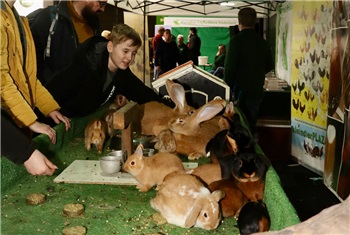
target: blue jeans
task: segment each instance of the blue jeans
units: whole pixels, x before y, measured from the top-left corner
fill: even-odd
[[[224,76],[224,67],[219,67],[215,70],[208,71],[210,72],[210,73],[220,78],[223,78]]]

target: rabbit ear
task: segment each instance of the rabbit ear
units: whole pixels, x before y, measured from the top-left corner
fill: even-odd
[[[224,100],[212,100],[198,109],[197,112],[196,110],[192,116],[192,117],[194,121],[197,125],[204,121],[205,121],[209,120],[215,116],[225,107],[226,103],[226,101]]]
[[[95,121],[94,124],[94,128],[101,128],[101,124],[102,125],[100,121]]]
[[[230,103],[226,105],[225,110],[225,115],[231,119],[232,117],[235,113],[234,106],[232,101],[230,101]]]
[[[165,85],[168,93],[170,93],[171,87],[174,83],[175,84],[171,79],[167,79],[165,82]]]
[[[138,157],[142,157],[143,155],[143,145],[141,144],[140,143],[135,151],[135,153]]]
[[[236,153],[237,153],[238,149],[238,147],[236,141],[232,138],[227,135],[226,137],[228,141],[228,142],[230,145],[232,150]]]
[[[188,228],[194,226],[197,220],[203,206],[205,199],[205,198],[201,197],[203,198],[198,198],[195,202],[185,222],[185,227]]]
[[[187,104],[185,95],[185,91],[182,85],[177,83],[173,83],[170,87],[170,89],[168,92],[171,99],[175,104],[175,111],[176,109],[181,113],[183,113],[188,105]]]
[[[218,202],[223,198],[225,197],[225,192],[220,190],[214,190],[216,191],[212,192],[212,196],[215,201]]]

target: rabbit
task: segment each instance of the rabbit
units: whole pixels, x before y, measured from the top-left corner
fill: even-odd
[[[215,135],[215,137],[211,139],[207,145],[207,151],[211,154],[209,154],[211,162],[211,163],[215,163],[220,165],[221,171],[222,176],[221,174],[222,179],[228,179],[232,177],[231,175],[232,167],[231,167],[234,155],[238,152],[238,147],[235,141],[235,140],[228,136],[228,134],[229,130],[227,129],[221,131]]]
[[[136,188],[138,188],[140,192],[146,192],[150,190],[154,185],[158,185],[156,189],[157,191],[160,184],[161,184],[165,176],[173,172],[185,172],[184,167],[181,160],[177,155],[170,153],[158,153],[152,156],[148,157],[143,157],[143,148],[142,144],[139,144],[135,151],[133,155],[129,156],[125,163],[123,165],[123,170],[130,173],[138,182]]]
[[[225,192],[225,197],[219,202],[222,214],[222,216],[226,218],[229,217],[233,217],[231,216],[237,217],[240,212],[240,211],[243,206],[248,200],[248,198],[243,194],[241,190],[239,190],[232,179],[224,179],[226,180],[221,180],[213,182],[208,186],[211,191],[220,190]]]
[[[141,134],[146,135],[153,135],[157,136],[161,130],[167,129],[167,125],[169,120],[175,116],[178,116],[184,114],[188,114],[193,113],[195,109],[187,104],[185,95],[185,91],[182,85],[174,82],[169,79],[166,82],[166,88],[171,99],[175,103],[175,107],[172,109],[164,104],[157,102],[153,101],[140,105],[140,114],[141,118],[140,122],[141,128]]]
[[[261,154],[256,153],[255,148],[255,140],[250,143],[250,148],[245,148],[241,150],[233,157],[232,168],[232,175],[235,182],[238,188],[247,196],[250,201],[258,201],[263,199],[265,185],[265,181],[266,173],[270,165],[270,161],[266,157]]]
[[[221,172],[220,165],[218,164],[204,164],[189,170],[186,173],[194,175],[198,177],[205,183],[208,185],[213,182],[216,181],[221,180]]]
[[[207,146],[207,149],[210,153],[210,158],[212,163],[219,163],[221,168],[222,176],[223,179],[228,179],[232,178],[232,170],[233,160],[239,149],[243,149],[248,147],[250,142],[254,140],[251,136],[249,130],[242,125],[240,121],[240,116],[236,112],[227,121],[230,126],[228,130],[224,130],[218,133],[214,138],[210,140]]]
[[[152,208],[160,212],[163,217],[167,220],[167,222],[181,227],[188,228],[192,227],[192,226],[209,230],[217,228],[221,219],[221,215],[218,202],[224,197],[224,192],[218,190],[211,193],[208,188],[204,186],[202,182],[195,176],[188,174],[171,174],[166,176],[157,193],[155,198],[153,198],[150,202]]]
[[[88,123],[88,124],[85,129],[85,146],[87,150],[91,150],[91,144],[95,145],[97,149],[99,154],[101,154],[106,137],[107,133],[107,123],[102,119],[97,118],[92,120]]]
[[[151,142],[155,142],[154,148],[158,150],[160,152],[164,152],[175,153],[176,151],[176,142],[174,137],[169,129],[166,129],[159,132],[158,136],[154,137]]]
[[[176,148],[176,152],[182,154],[188,155],[188,160],[194,160],[206,155],[206,146],[209,141],[220,131],[228,128],[224,119],[222,116],[215,116],[222,111],[226,104],[226,100],[212,100],[195,111],[189,115],[183,115],[179,117],[171,119],[168,124],[169,129],[170,129],[175,140]]]
[[[112,137],[116,134],[116,129],[114,129],[113,119],[113,115],[116,110],[112,109],[108,109],[105,113],[103,118],[106,122],[108,130],[108,134],[111,138]]]
[[[269,231],[270,227],[270,218],[266,205],[261,201],[257,201],[259,202],[253,201],[255,202],[247,202],[242,208],[239,215],[237,223],[239,230],[241,235],[248,235],[253,233]]]

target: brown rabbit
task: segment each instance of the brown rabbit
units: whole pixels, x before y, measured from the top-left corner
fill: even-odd
[[[151,142],[155,142],[154,148],[158,150],[160,152],[164,152],[175,153],[176,151],[176,142],[174,137],[169,129],[166,129],[159,132],[158,136],[154,137]]]
[[[157,185],[156,191],[159,185],[163,182],[164,177],[170,173],[175,172],[184,172],[184,167],[181,160],[177,155],[169,153],[158,153],[152,156],[148,157],[143,157],[143,148],[142,144],[139,144],[133,155],[129,156],[127,160],[123,166],[123,170],[130,173],[138,182],[137,188],[142,192],[145,192],[149,190],[155,185]]]
[[[103,147],[107,132],[107,126],[106,122],[102,119],[100,119],[96,118],[96,119],[91,120],[88,124],[85,129],[85,146],[87,150],[91,150],[91,144],[95,145],[100,155],[102,152]]]
[[[209,230],[215,229],[219,224],[221,217],[219,206],[219,200],[224,197],[224,193],[221,191],[215,191],[211,193],[208,188],[204,186],[202,182],[195,176],[188,174],[169,174],[164,180],[160,187],[155,198],[151,200],[151,207],[160,212],[163,217],[167,220],[167,222],[181,227],[190,228],[192,226]]]
[[[248,200],[248,198],[243,194],[241,190],[239,190],[232,179],[228,180],[227,179],[225,180],[221,180],[213,182],[208,186],[211,191],[220,190],[225,192],[225,196],[220,202],[220,206],[223,217],[229,217],[233,216],[237,217],[240,212],[240,211],[243,206]]]
[[[113,119],[113,115],[116,110],[112,109],[108,109],[105,113],[104,115],[104,119],[106,122],[108,129],[108,133],[110,137],[113,137],[116,133],[116,129],[114,129]]]
[[[171,119],[168,124],[169,128],[173,133],[171,134],[174,136],[176,145],[176,152],[182,154],[186,154],[190,160],[194,160],[206,155],[206,147],[209,141],[220,131],[228,128],[226,120],[221,116],[215,116],[220,112],[221,112],[226,105],[226,100],[212,100],[198,109],[193,114],[189,115],[183,115],[177,118]]]
[[[186,172],[190,174],[198,177],[202,180],[208,185],[211,183],[222,179],[221,174],[220,164],[214,164],[210,163],[212,164],[204,164],[197,167]]]
[[[153,101],[140,105],[141,125],[141,134],[146,135],[153,135],[157,136],[161,130],[167,129],[168,121],[175,116],[179,116],[177,115],[192,113],[195,109],[187,104],[185,96],[185,91],[182,85],[174,82],[168,79],[166,82],[166,87],[169,95],[171,99],[175,104],[175,108],[172,109],[164,104],[157,102]]]

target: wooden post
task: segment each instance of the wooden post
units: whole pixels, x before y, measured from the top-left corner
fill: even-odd
[[[138,107],[137,103],[133,102],[129,102],[128,104],[116,111],[113,115],[113,125],[115,129],[118,129],[122,130],[122,140],[121,138],[122,143],[121,145],[123,151],[127,151],[127,156],[133,154],[133,122],[136,122],[138,119]]]

